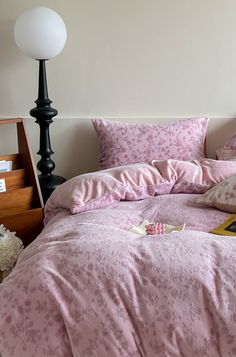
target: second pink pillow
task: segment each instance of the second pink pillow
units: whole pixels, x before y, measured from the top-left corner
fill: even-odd
[[[192,118],[170,123],[147,124],[139,123],[124,123],[100,119],[93,119],[92,122],[97,134],[99,145],[99,160],[101,169],[105,169],[133,163],[147,163],[154,159],[159,160],[175,159],[176,160],[197,160],[206,157],[205,147],[206,141],[206,134],[208,122],[208,118],[203,117],[201,118]]]

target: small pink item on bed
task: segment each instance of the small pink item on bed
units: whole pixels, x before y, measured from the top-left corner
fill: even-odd
[[[149,224],[145,226],[146,230],[146,233],[149,235],[161,235],[166,233],[165,224],[161,223],[155,223],[157,224],[152,223],[150,224]]]

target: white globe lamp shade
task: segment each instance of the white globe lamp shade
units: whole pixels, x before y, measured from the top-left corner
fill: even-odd
[[[65,45],[67,37],[67,33],[65,25],[61,17],[54,11],[46,7],[35,7],[21,14],[16,21],[14,29],[14,37],[17,45],[25,54],[34,59],[41,60],[46,60],[55,57],[61,52]]]

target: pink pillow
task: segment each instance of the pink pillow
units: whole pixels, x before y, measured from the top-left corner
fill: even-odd
[[[236,213],[236,175],[234,175],[229,177],[206,192],[202,197],[198,199],[198,202],[201,203],[218,208],[219,209],[227,212]]]
[[[45,213],[47,217],[52,216],[61,208],[65,208],[70,210],[72,214],[109,206],[111,204],[123,200],[137,200],[152,196],[156,194],[166,194],[171,192],[175,182],[174,174],[173,170],[161,173],[156,168],[144,163],[145,164],[134,164],[90,173],[77,176],[67,181],[58,187],[52,194],[46,203],[45,208]],[[46,219],[46,223],[52,217]]]
[[[124,123],[99,119],[91,119],[97,134],[99,143],[99,160],[101,169],[119,166],[134,163],[147,163],[154,159],[159,160],[175,159],[176,160],[197,160],[206,157],[205,146],[208,118],[204,117],[200,118],[193,118],[171,123],[155,124],[144,124]]]
[[[216,154],[218,159],[221,160],[236,160],[236,133],[234,133],[234,134],[229,141],[227,141],[223,147],[221,149],[217,150]]]
[[[205,158],[206,159],[188,161],[172,160],[166,160],[160,161],[152,160],[151,165],[157,168],[159,174],[165,177],[169,177],[173,180],[175,180],[175,184],[171,192],[172,193],[204,193],[211,188],[217,184],[221,182],[226,178],[232,175],[236,174],[236,162],[232,161],[227,162],[218,160],[209,159]]]

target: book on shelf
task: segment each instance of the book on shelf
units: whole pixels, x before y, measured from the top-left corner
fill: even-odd
[[[0,192],[6,192],[6,188],[5,179],[0,179]]]
[[[235,214],[233,215],[232,215],[222,224],[218,226],[218,227],[211,231],[211,233],[222,235],[232,236],[236,236],[236,214]]]
[[[0,160],[0,173],[3,172],[5,172],[12,171],[12,161],[4,160]]]

